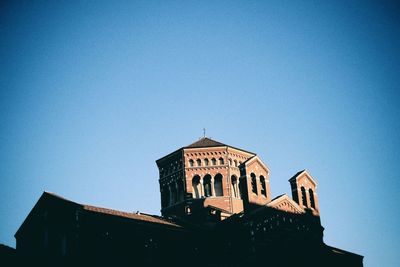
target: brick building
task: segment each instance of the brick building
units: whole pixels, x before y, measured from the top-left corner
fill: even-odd
[[[285,194],[272,198],[270,192],[270,170],[255,153],[227,145],[205,137],[190,145],[177,150],[156,161],[159,171],[159,180],[161,196],[161,216],[139,213],[129,213],[77,203],[47,192],[43,194],[15,235],[17,243],[16,251],[19,259],[35,264],[76,266],[87,264],[105,266],[112,265],[135,266],[249,266],[253,264],[271,266],[362,266],[362,256],[326,245],[323,241],[323,228],[320,222],[316,180],[305,170],[299,172],[289,179],[292,193],[292,198]]]

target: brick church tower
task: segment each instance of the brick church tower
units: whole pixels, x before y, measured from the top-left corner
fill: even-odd
[[[295,202],[303,209],[310,209],[315,215],[319,215],[318,199],[316,192],[317,184],[315,181],[307,171],[303,170],[295,174],[289,181],[291,185],[292,193],[292,197]]]
[[[193,143],[177,150],[156,161],[159,171],[159,178],[161,197],[162,215],[168,217],[184,217],[188,215],[203,215],[207,218],[216,213],[221,220],[233,214],[242,212],[246,208],[255,205],[265,205],[271,201],[269,179],[269,169],[256,154],[218,142],[209,138],[205,137]]]

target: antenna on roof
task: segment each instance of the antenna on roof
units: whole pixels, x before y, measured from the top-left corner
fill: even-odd
[[[206,136],[206,130],[207,129],[203,128],[203,138],[207,137]]]

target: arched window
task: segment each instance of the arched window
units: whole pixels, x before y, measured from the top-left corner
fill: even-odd
[[[209,161],[206,157],[206,159],[204,159],[205,166],[209,166]]]
[[[212,161],[212,165],[216,165],[216,160],[217,159],[213,158],[210,160]]]
[[[197,166],[201,166],[201,159],[197,159]]]
[[[194,166],[194,162],[193,159],[190,159],[189,162],[189,166],[192,167]]]
[[[206,176],[204,176],[203,180],[204,194],[205,197],[208,197],[212,195],[211,186],[211,177],[208,173]]]
[[[200,178],[197,174],[196,176],[194,176],[192,180],[193,196],[195,198],[200,198],[201,195],[200,190]]]
[[[257,194],[257,186],[256,175],[253,173],[251,173],[251,182],[252,192],[256,194]]]
[[[305,188],[302,186],[301,188],[302,198],[302,202],[303,206],[308,207],[307,205],[306,192]]]
[[[224,165],[224,160],[221,156],[221,158],[219,158],[219,165]]]
[[[260,177],[261,189],[261,194],[266,197],[267,197],[266,184],[264,176],[261,175]]]
[[[310,188],[309,191],[310,203],[311,207],[315,209],[315,203],[313,190]]]
[[[217,174],[214,178],[214,184],[215,196],[223,196],[222,177],[223,178],[221,174]]]
[[[237,177],[234,175],[231,176],[232,189],[233,195],[234,197],[238,197],[239,196],[238,191]]]

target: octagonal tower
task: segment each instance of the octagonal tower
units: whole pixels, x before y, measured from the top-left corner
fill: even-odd
[[[193,143],[177,150],[156,161],[159,171],[159,183],[160,183],[162,215],[168,217],[182,217],[202,214],[210,215],[217,214],[219,219],[223,219],[233,214],[242,212],[247,207],[253,204],[258,205],[264,205],[270,202],[269,169],[256,154],[218,142],[209,138],[205,137]]]

